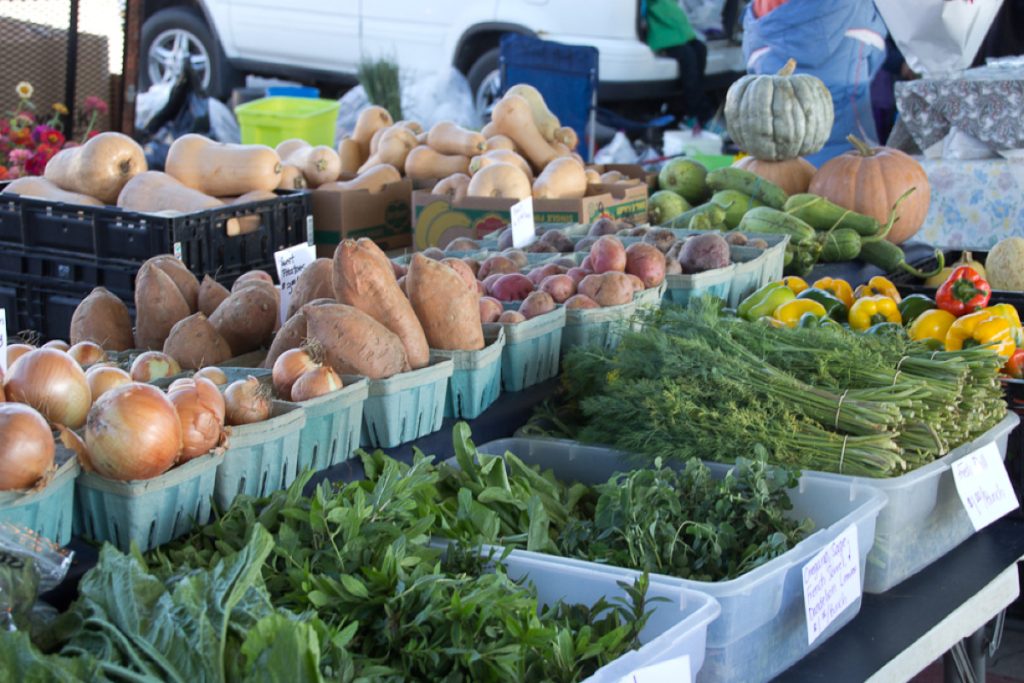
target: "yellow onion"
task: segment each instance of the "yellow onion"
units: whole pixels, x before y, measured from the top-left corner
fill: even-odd
[[[169,355],[156,351],[148,351],[139,355],[133,360],[130,373],[133,380],[137,382],[149,382],[181,373],[181,368],[177,361]]]
[[[12,366],[18,358],[35,349],[35,347],[27,344],[22,344],[12,344],[7,347],[6,358],[6,364],[9,371]]]
[[[70,347],[67,352],[71,357],[83,367],[91,366],[96,363],[102,362],[107,360],[107,355],[105,350],[99,345],[90,341],[82,341]]]
[[[84,423],[92,402],[90,390],[84,371],[68,354],[52,348],[40,348],[32,351],[21,357],[9,371],[4,381],[5,392],[9,401],[15,401],[28,404],[40,412],[50,422],[76,429]]]
[[[70,346],[67,341],[59,340],[53,340],[44,344],[41,348],[47,348],[59,350],[65,352],[69,350]]]
[[[218,367],[209,366],[201,369],[196,372],[194,376],[198,378],[200,377],[208,379],[216,385],[221,386],[228,384],[226,373]]]
[[[226,409],[226,424],[233,426],[243,425],[267,420],[270,416],[271,404],[268,392],[255,377],[251,376],[244,380],[239,380],[229,385],[224,394]]]
[[[293,400],[291,394],[294,383],[304,374],[319,367],[318,365],[306,350],[298,348],[293,348],[285,351],[275,360],[272,370],[272,378],[274,390],[280,399],[288,401]]]
[[[308,371],[297,379],[291,389],[291,396],[293,401],[300,402],[316,398],[343,388],[342,378],[330,367],[324,366]]]
[[[53,466],[55,455],[55,441],[46,420],[32,407],[18,403],[2,403],[0,407],[0,490],[13,490],[31,488]]]
[[[181,460],[186,461],[207,453],[219,444],[224,431],[225,401],[216,386],[208,380],[200,378],[189,386],[185,386],[171,393],[169,397],[177,412],[182,429],[183,445]]]
[[[175,380],[168,386],[167,391],[168,395],[180,389],[190,388],[194,386],[194,379],[190,377],[185,378],[179,378]]]
[[[78,456],[79,463],[83,470],[90,472],[94,471],[89,460],[87,448],[84,439],[75,432],[59,424],[57,428],[58,435],[64,447],[74,452]]]
[[[109,391],[99,399],[89,413],[85,435],[85,440],[91,464],[96,473],[106,478],[126,481],[150,479],[164,473],[173,466],[182,449],[182,429],[175,407],[164,393],[152,385],[134,382]]]
[[[122,369],[114,366],[104,365],[95,365],[85,372],[93,403],[99,399],[103,394],[112,389],[132,382],[130,375]]]

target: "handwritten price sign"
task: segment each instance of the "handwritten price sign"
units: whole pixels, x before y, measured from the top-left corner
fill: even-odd
[[[958,494],[975,530],[980,530],[1018,507],[1018,503],[996,443],[991,443],[953,463],[952,471]]]
[[[316,259],[315,247],[309,244],[301,244],[274,253],[281,293],[281,310],[280,314],[282,325],[285,321],[285,316],[290,300],[291,294],[299,276],[305,267],[313,263]]]
[[[860,569],[856,527],[852,525],[821,551],[803,567],[803,586],[808,638],[808,644],[813,643],[844,610],[859,599],[861,595]]]

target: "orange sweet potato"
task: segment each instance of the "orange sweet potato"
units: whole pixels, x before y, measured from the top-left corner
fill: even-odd
[[[182,261],[170,255],[158,255],[148,260],[166,273],[175,283],[192,312],[198,310],[197,303],[200,284],[196,277],[185,265]]]
[[[134,345],[130,316],[126,305],[116,296],[104,288],[97,287],[76,307],[70,326],[70,343],[74,345],[82,341],[90,341],[98,344],[108,351],[121,351],[129,349]]]
[[[279,317],[279,305],[273,294],[264,286],[247,286],[239,289],[231,294],[217,309],[208,320],[229,345],[233,355],[241,355],[259,349],[264,342],[269,340]]]
[[[290,319],[307,303],[316,299],[325,298],[334,298],[332,279],[332,260],[327,258],[319,258],[303,270],[298,277],[292,290],[286,315],[286,319]]]
[[[421,323],[431,348],[447,350],[478,350],[484,348],[484,342],[479,303],[479,294],[467,288],[464,281],[454,270],[443,264],[429,259],[419,254],[414,254],[407,277],[407,287],[412,307]]]
[[[163,348],[163,352],[176,360],[182,368],[195,370],[208,366],[221,364],[231,358],[232,352],[228,344],[202,313],[195,313],[180,321],[173,326]]]
[[[136,277],[135,290],[136,321],[135,344],[137,348],[146,349],[161,350],[172,327],[179,321],[189,316],[191,311],[175,282],[165,272],[155,265],[147,262],[140,269]]]
[[[217,308],[230,294],[229,290],[208,275],[205,275],[200,285],[198,295],[198,310],[209,318]]]
[[[360,375],[373,379],[383,379],[410,369],[402,339],[370,316],[351,306],[337,304],[308,305],[303,309],[306,319],[308,336],[318,342],[323,349],[325,362],[339,374],[351,374]]]

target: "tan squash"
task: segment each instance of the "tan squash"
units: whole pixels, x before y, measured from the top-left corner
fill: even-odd
[[[377,129],[371,138],[369,148],[369,156],[372,157],[377,151],[380,139],[384,132],[390,129],[393,126],[389,126]]]
[[[558,119],[548,108],[540,92],[533,86],[526,84],[515,84],[507,90],[506,95],[521,96],[529,105],[533,120],[539,132],[547,142],[553,142],[556,138],[555,136],[561,125]]]
[[[471,178],[463,173],[457,173],[449,176],[438,182],[431,190],[431,195],[444,195],[448,197],[450,202],[459,203],[466,197]]]
[[[533,196],[537,199],[580,199],[586,194],[587,186],[587,178],[583,165],[570,157],[562,157],[551,162],[536,179],[533,184]]]
[[[532,117],[529,103],[522,97],[515,95],[506,95],[496,105],[492,114],[493,120],[496,125],[496,133],[505,135],[514,141],[521,154],[528,159],[535,171],[539,172],[552,160],[558,156],[556,152],[540,133]]]
[[[361,149],[357,141],[350,137],[346,136],[340,142],[338,148],[338,152],[341,164],[341,169],[340,174],[349,174],[356,173],[365,160],[361,153]]]
[[[602,181],[601,176],[595,169],[591,168],[586,168],[585,173],[588,184],[600,184]]]
[[[416,137],[407,127],[395,125],[383,130],[375,151],[360,168],[360,172],[378,164],[389,164],[400,170],[404,170],[406,160],[410,151],[417,146]]]
[[[568,146],[561,142],[555,140],[551,145],[558,157],[571,157],[575,154]]]
[[[467,189],[467,196],[512,199],[520,200],[531,196],[532,190],[529,177],[519,168],[512,164],[499,162],[485,166],[473,175]]]
[[[1,191],[6,194],[43,199],[68,204],[91,206],[104,206],[103,202],[93,197],[78,193],[64,190],[45,178],[36,176],[25,176],[12,181]]]
[[[251,214],[243,216],[237,218],[237,226],[227,226],[226,230],[227,236],[234,236],[240,234],[246,234],[259,230],[261,223],[261,218],[259,214]],[[252,202],[271,200],[276,199],[277,195],[272,192],[260,190],[256,190],[245,194],[233,199],[228,203],[232,205],[246,204]]]
[[[420,145],[411,150],[406,158],[405,169],[406,176],[415,179],[432,179],[443,178],[456,173],[468,173],[469,158],[462,155],[444,155],[425,145]]]
[[[578,135],[573,128],[565,126],[561,126],[556,131],[554,135],[555,141],[559,142],[565,145],[571,150],[575,151],[578,147],[579,143]]]
[[[142,147],[129,136],[114,132],[101,133],[82,145],[61,150],[50,159],[44,171],[44,178],[66,191],[93,197],[105,204],[114,204],[122,189],[129,180],[148,169]]]
[[[313,146],[304,140],[291,139],[280,143],[276,150],[283,162],[297,166],[301,169],[308,187],[315,188],[327,182],[337,181],[341,172],[341,159],[335,150],[326,146]]]
[[[351,137],[359,144],[363,160],[370,156],[370,142],[374,134],[380,129],[392,125],[394,122],[389,112],[383,107],[372,105],[360,111]]]
[[[148,171],[134,177],[125,185],[117,199],[117,206],[129,210],[150,213],[170,210],[185,213],[222,207],[226,204],[221,200],[188,187],[170,175],[159,171]]]
[[[277,189],[288,190],[294,190],[305,189],[307,186],[306,181],[301,169],[294,164],[284,163],[282,166],[282,172],[280,181]]]
[[[170,147],[165,166],[166,172],[186,186],[212,196],[233,196],[256,190],[273,190],[279,185],[282,171],[281,161],[276,151],[268,147],[260,145],[239,145],[215,142],[201,135],[188,134],[175,140]]]
[[[437,152],[447,155],[455,155],[472,156],[486,151],[486,138],[480,133],[463,128],[450,121],[442,121],[435,124],[428,133],[427,144]]]
[[[517,151],[516,145],[511,139],[504,135],[496,135],[486,139],[486,151],[493,151],[499,149],[504,149],[512,151]]]
[[[735,162],[732,166],[749,171],[779,186],[789,195],[807,192],[816,170],[812,164],[803,158],[797,158],[780,161],[761,160],[751,156],[747,156]]]
[[[284,164],[285,160],[286,162],[287,157],[297,150],[312,146],[308,142],[300,138],[292,138],[283,141],[274,147],[275,150]]]
[[[485,124],[481,130],[481,134],[488,139],[495,136],[500,134],[495,123],[491,121]]]
[[[482,168],[493,163],[510,163],[517,166],[526,174],[528,178],[533,179],[533,172],[528,162],[520,155],[513,151],[500,149],[490,151],[472,158],[470,162],[469,169],[470,175],[474,174]]]
[[[423,126],[419,121],[411,120],[399,120],[395,125],[403,126],[409,130],[415,135],[424,132]]]
[[[332,191],[342,191],[365,190],[371,193],[378,193],[390,184],[401,181],[401,174],[392,166],[385,164],[381,164],[365,170],[352,180],[327,183],[318,189]]]

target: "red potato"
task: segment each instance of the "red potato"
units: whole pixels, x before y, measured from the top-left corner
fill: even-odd
[[[526,320],[525,316],[521,313],[517,311],[504,311],[498,319],[497,322],[504,324],[515,324],[527,321]]]
[[[591,298],[603,307],[626,304],[632,301],[635,290],[634,285],[625,273],[614,272],[602,273],[604,274],[589,275],[580,282],[578,292]]]
[[[441,262],[454,270],[463,280],[466,284],[468,288],[474,291],[478,291],[477,286],[478,282],[471,268],[461,259],[448,257],[442,260]]]
[[[557,248],[551,244],[546,242],[537,241],[528,246],[526,250],[529,253],[559,253]]]
[[[627,261],[626,266],[626,272],[639,278],[645,288],[657,287],[664,281],[666,266],[666,257],[659,247],[649,243],[637,243],[629,246],[626,250]]]
[[[476,285],[475,285],[477,292],[480,296],[484,296],[488,295],[488,291],[485,285],[481,281],[476,281]]]
[[[530,293],[534,291],[534,284],[528,277],[519,273],[509,273],[501,276],[489,289],[490,293],[493,297],[502,301],[517,301],[525,299]]]
[[[644,282],[638,276],[631,274],[627,273],[626,275],[629,279],[632,284],[633,288],[635,292],[643,291],[645,289]]]
[[[481,262],[477,260],[468,257],[462,259],[463,263],[471,270],[475,278],[476,278],[481,266]]]
[[[569,298],[565,303],[566,310],[587,309],[593,309],[600,308],[599,304],[588,296],[581,294],[576,294]]]
[[[608,218],[600,218],[592,224],[588,232],[588,236],[598,237],[615,234],[619,229],[618,223]]]
[[[563,303],[575,294],[576,294],[577,282],[567,274],[558,274],[549,276],[542,280],[539,286],[539,290],[550,295],[553,300],[557,303]]]
[[[562,230],[548,230],[540,238],[540,242],[552,246],[555,251],[562,253],[572,252],[574,249],[574,242]]]
[[[674,274],[682,274],[682,268],[678,260],[672,258],[666,259],[666,263],[665,272],[666,276]]]
[[[579,282],[590,273],[586,270],[580,267],[572,267],[565,274],[573,280],[574,287],[578,286]]]
[[[564,256],[559,258],[552,262],[553,264],[561,267],[566,270],[570,268],[576,267],[577,263],[576,259],[570,256]]]
[[[484,323],[492,323],[497,322],[504,310],[502,302],[492,297],[482,296],[480,302],[481,321]]]
[[[589,254],[582,262],[579,267],[589,274],[595,272],[592,259]]]
[[[500,254],[512,260],[520,268],[525,268],[528,264],[528,258],[525,251],[521,249],[510,248],[505,250]]]
[[[552,275],[564,274],[567,270],[566,268],[555,264],[548,264],[532,269],[528,275],[529,279],[536,285],[538,284],[546,278]]]
[[[613,236],[603,236],[595,242],[588,257],[592,264],[593,270],[599,274],[610,272],[624,272],[627,260],[625,249],[619,239]]]
[[[649,231],[643,235],[643,242],[654,246],[663,253],[667,253],[677,241],[676,235],[672,230],[662,228]]]
[[[505,275],[504,273],[496,273],[489,275],[481,281],[485,289],[485,293],[489,295],[492,291],[495,283]]]
[[[407,274],[407,268],[406,266],[393,261],[391,261],[391,265],[396,279],[399,279]]]
[[[446,257],[446,255],[440,248],[434,247],[429,247],[421,252],[423,256],[433,260],[439,261]]]
[[[484,280],[490,275],[496,273],[500,273],[504,274],[511,273],[517,273],[520,267],[509,258],[501,255],[495,255],[489,257],[483,261],[477,274],[478,278]]]
[[[546,292],[538,291],[534,291],[529,294],[519,307],[519,311],[528,320],[550,312],[555,309],[555,302],[551,295]]]
[[[574,251],[577,252],[589,251],[599,238],[596,236],[588,236],[581,239],[576,243]]]

